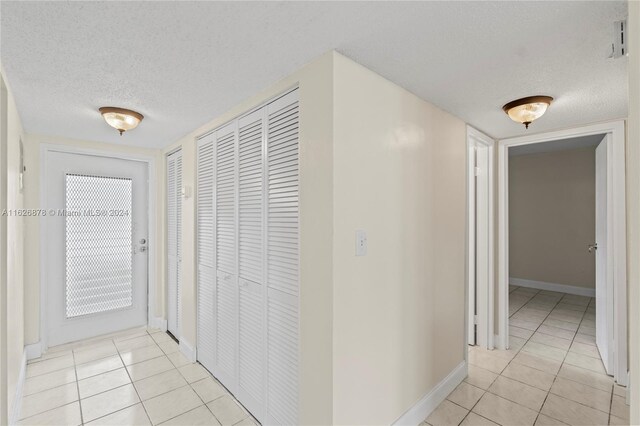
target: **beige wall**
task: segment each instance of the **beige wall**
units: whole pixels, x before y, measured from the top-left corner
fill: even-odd
[[[57,145],[75,149],[94,151],[105,155],[124,154],[147,156],[153,158],[156,164],[156,177],[150,176],[150,181],[157,181],[156,192],[157,205],[162,206],[164,202],[164,163],[161,151],[127,146],[41,135],[27,134],[24,142],[25,150],[25,165],[27,169],[24,178],[24,185],[25,209],[40,209],[40,173],[41,169],[40,158],[42,144]],[[36,217],[27,217],[25,221],[25,301],[24,305],[25,313],[25,344],[33,344],[41,341],[40,318],[40,225],[41,219]],[[149,285],[155,285],[157,297],[155,301],[149,301],[155,305],[155,313],[158,318],[164,316],[163,306],[164,282],[164,258],[159,251],[156,271],[156,280]],[[161,249],[164,245],[164,209],[156,208],[156,231],[156,248]],[[100,118],[96,113],[96,125],[101,125]],[[136,137],[134,133],[122,137]]]
[[[464,347],[465,283],[466,130],[465,123],[348,59],[338,55],[335,62],[334,87],[334,243],[333,248],[334,284],[333,307],[334,316],[333,395],[335,424],[391,424],[463,361]],[[368,255],[355,258],[355,232],[359,228],[368,233]]]
[[[332,324],[331,311],[332,289],[332,148],[333,96],[332,87],[334,52],[329,52],[305,67],[187,135],[165,150],[165,154],[178,147],[182,147],[183,163],[183,185],[190,186],[195,190],[196,151],[195,142],[197,136],[216,128],[240,114],[261,104],[297,84],[299,88],[300,118],[300,274],[300,421],[304,424],[331,424],[332,406],[331,394],[332,390]],[[196,326],[195,206],[195,197],[183,200],[183,217],[182,230],[183,246],[181,339],[193,347],[197,343]]]
[[[7,387],[2,391],[3,399],[2,419],[0,417],[0,424],[6,424],[7,419],[3,416],[11,416],[11,411],[13,406],[23,361],[24,346],[23,279],[24,264],[23,251],[23,235],[24,231],[23,218],[8,214],[6,218],[6,237],[2,235],[2,244],[6,244],[6,264],[3,258],[2,266],[6,265],[6,269],[2,268],[1,273],[6,274],[2,280],[2,284],[6,286],[6,304],[2,304],[6,314],[3,318],[4,322],[1,326],[6,327],[2,332],[2,376],[2,385]],[[1,204],[9,210],[23,209],[23,195],[20,191],[19,186],[20,151],[19,143],[23,135],[21,123],[9,85],[2,74],[3,83],[7,88],[7,101],[6,110],[0,111],[4,116],[1,125],[6,125],[6,129],[2,129],[3,137],[2,143],[6,145],[6,157],[0,170],[3,174],[2,183],[7,183],[0,193],[4,199]]]
[[[627,38],[629,42],[629,102],[627,150],[627,202],[628,264],[629,308],[629,331],[630,339],[629,346],[631,382],[631,424],[640,424],[640,1],[629,1],[629,34]]]
[[[595,242],[595,147],[515,156],[509,158],[509,277],[595,289],[595,255],[588,252],[587,245]]]

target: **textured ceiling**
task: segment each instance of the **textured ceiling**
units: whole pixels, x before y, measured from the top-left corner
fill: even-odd
[[[500,108],[506,102],[526,95],[547,94],[557,98],[545,116],[531,125],[530,133],[627,116],[627,59],[607,59],[613,37],[613,21],[626,17],[626,2],[275,2],[1,2],[0,58],[17,101],[25,131],[149,147],[163,147],[333,48],[496,138],[525,134],[524,127],[509,120]],[[121,138],[101,120],[96,108],[110,104],[137,110],[147,116],[139,128]]]
[[[597,135],[590,135],[540,143],[521,145],[508,148],[509,157],[516,156],[561,151],[593,147],[593,150],[603,139],[606,134],[601,134]]]

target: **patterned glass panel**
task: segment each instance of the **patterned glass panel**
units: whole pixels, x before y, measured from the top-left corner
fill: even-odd
[[[132,306],[133,298],[132,183],[132,179],[66,174],[66,314],[67,318],[108,311]]]

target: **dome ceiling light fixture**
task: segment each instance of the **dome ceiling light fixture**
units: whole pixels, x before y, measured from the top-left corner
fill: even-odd
[[[504,105],[503,108],[504,112],[514,121],[524,124],[526,129],[528,129],[529,124],[543,115],[553,100],[553,97],[539,95],[522,98],[512,101]]]
[[[115,107],[102,107],[98,109],[107,123],[107,124],[119,131],[121,136],[126,131],[136,128],[143,119],[145,117],[138,112],[127,109]]]

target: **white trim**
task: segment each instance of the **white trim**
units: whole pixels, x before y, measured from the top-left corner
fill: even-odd
[[[467,313],[467,334],[469,333],[470,323],[473,319],[471,315],[472,308],[471,303],[476,299],[477,313],[477,345],[487,349],[493,349],[494,345],[494,307],[493,307],[495,279],[494,267],[495,263],[494,254],[494,240],[495,236],[494,223],[494,149],[495,141],[489,137],[470,126],[467,126],[467,240],[468,244],[467,255],[467,285],[468,295],[466,299]],[[481,231],[487,237],[483,244],[486,250],[485,264],[482,268],[486,270],[486,279],[478,280],[477,288],[474,292],[475,275],[477,268],[475,264],[477,245],[475,236],[477,232],[475,225],[476,197],[475,179],[476,169],[470,160],[471,148],[480,148],[486,158],[486,170],[480,170],[480,176],[486,178],[486,186],[487,190],[486,199],[486,225]],[[464,343],[469,342],[468,335]]]
[[[56,152],[88,155],[136,161],[147,163],[147,176],[148,182],[147,186],[148,232],[148,250],[147,295],[148,325],[152,322],[154,315],[154,309],[156,302],[157,271],[159,246],[157,238],[156,225],[157,199],[156,195],[157,183],[159,179],[155,156],[149,155],[119,152],[96,149],[89,149],[51,143],[40,143],[40,187],[39,202],[41,208],[46,205],[46,177],[47,157],[49,152]],[[44,353],[48,348],[47,305],[46,264],[47,254],[45,241],[48,233],[47,221],[40,221],[39,251],[40,255],[40,334],[41,353]]]
[[[197,361],[197,357],[196,348],[185,340],[183,337],[179,342],[179,348],[181,352],[189,361],[193,363]]]
[[[467,365],[466,361],[462,361],[459,365],[454,368],[447,376],[403,414],[392,424],[397,425],[420,425],[456,387],[464,380],[467,375]]]
[[[35,359],[41,357],[43,353],[42,346],[41,342],[40,341],[33,344],[25,345],[25,349],[26,359],[29,360]]]
[[[161,317],[152,317],[150,321],[149,322],[149,326],[166,332],[167,330],[167,320]]]
[[[562,284],[539,281],[510,277],[509,280],[510,285],[518,286],[536,289],[552,291],[590,297],[595,297],[595,288],[588,288],[568,285]]]
[[[509,277],[508,236],[508,147],[547,142],[576,137],[600,134],[610,134],[611,147],[607,159],[607,167],[612,177],[612,214],[613,242],[609,253],[614,263],[613,279],[614,293],[613,309],[615,313],[614,322],[614,378],[620,385],[626,385],[628,380],[627,357],[627,302],[626,257],[625,162],[625,120],[619,120],[546,133],[529,135],[501,140],[498,147],[498,185],[499,189],[498,236],[498,284],[499,320],[498,324],[499,348],[504,350],[508,345],[508,281]]]
[[[8,420],[10,425],[15,425],[20,418],[20,414],[22,405],[22,400],[24,384],[26,375],[27,356],[26,347],[23,351],[18,379],[16,384],[16,388],[14,397],[10,411]]]

